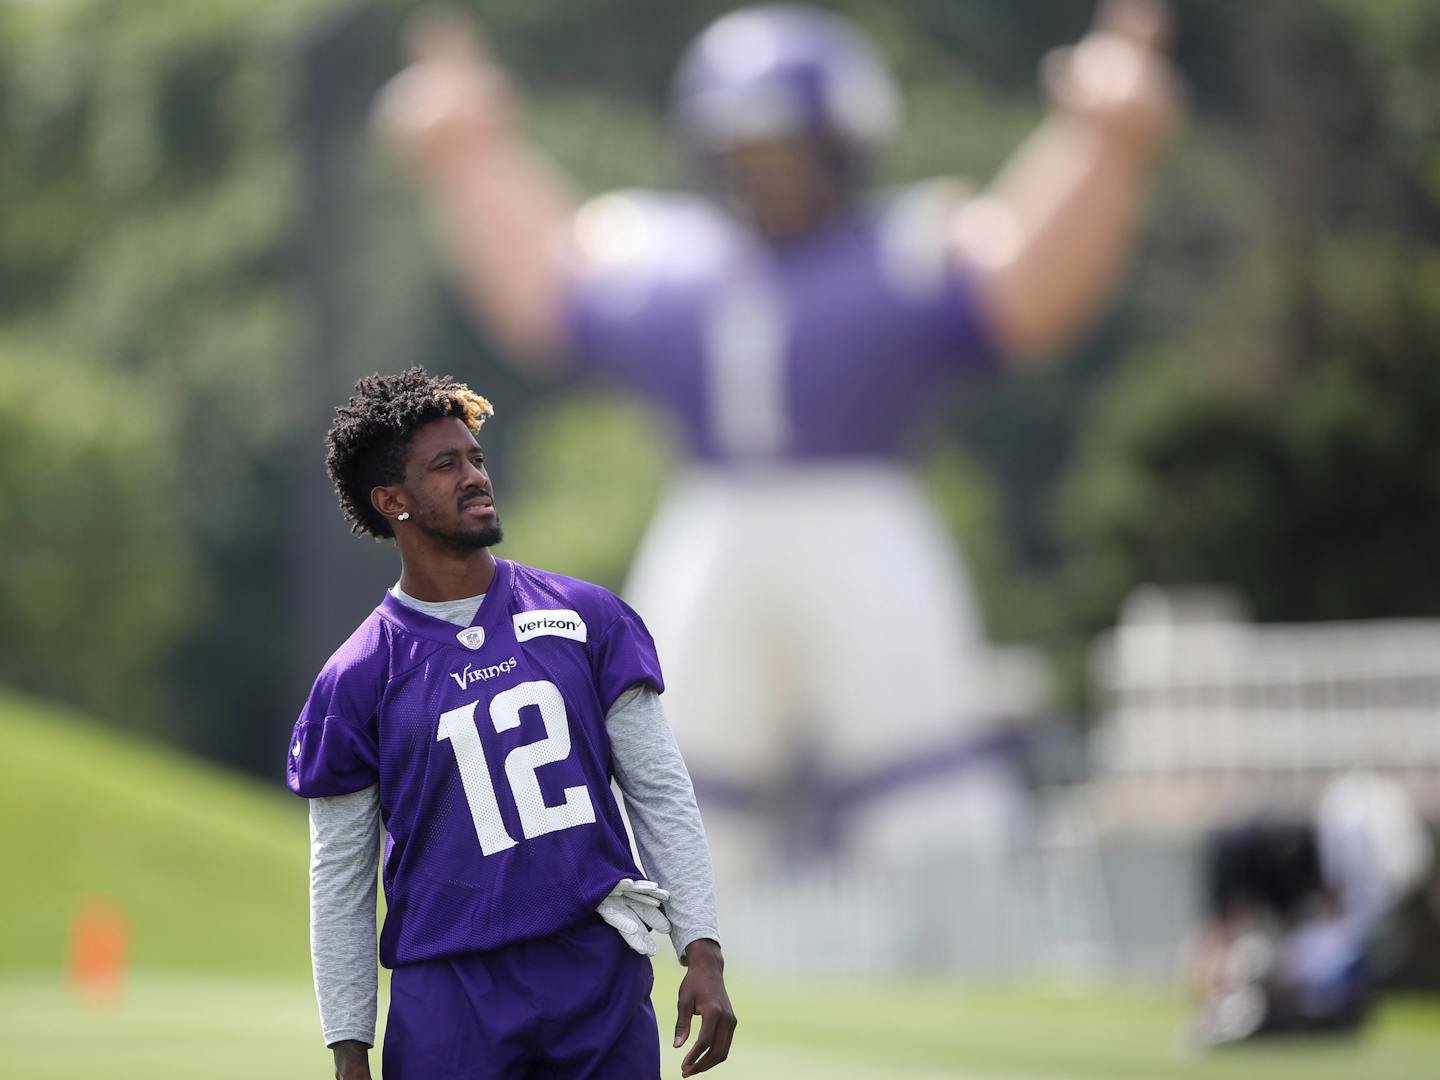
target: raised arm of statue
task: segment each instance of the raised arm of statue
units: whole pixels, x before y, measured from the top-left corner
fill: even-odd
[[[429,13],[416,21],[409,38],[410,65],[391,80],[378,97],[374,121],[422,185],[468,302],[505,343],[516,362],[536,368],[555,368],[563,364],[561,259],[578,200],[567,178],[525,141],[514,96],[505,72],[490,58],[475,26],[455,13]]]
[[[1153,0],[1107,0],[1088,34],[1074,47],[1058,50],[1046,58],[1042,75],[1054,107],[1039,129],[1019,148],[986,191],[958,212],[954,236],[961,255],[979,274],[981,300],[1005,354],[1021,364],[1045,355],[1071,339],[1096,313],[1127,264],[1155,157],[1182,114],[1183,91],[1164,50],[1168,28],[1165,8]]]

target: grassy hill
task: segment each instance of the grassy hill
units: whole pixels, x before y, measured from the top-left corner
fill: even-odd
[[[0,969],[56,969],[66,962],[74,913],[87,898],[104,897],[123,911],[132,930],[131,960],[135,968],[303,976],[308,970],[306,907],[307,828],[303,803],[284,793],[151,743],[108,730],[63,710],[0,694],[0,819],[7,823],[0,847]]]

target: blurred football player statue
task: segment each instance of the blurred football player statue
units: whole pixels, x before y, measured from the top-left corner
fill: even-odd
[[[507,77],[455,17],[424,22],[413,40],[414,62],[382,92],[376,118],[428,194],[467,298],[520,364],[623,383],[674,416],[692,460],[671,486],[635,561],[626,595],[652,626],[674,689],[668,711],[696,783],[719,877],[735,885],[780,864],[799,833],[817,848],[875,860],[916,859],[994,830],[994,799],[972,766],[991,720],[982,695],[984,646],[969,586],[944,529],[905,461],[918,418],[959,375],[1052,357],[1094,317],[1128,260],[1150,170],[1181,109],[1178,82],[1164,53],[1165,13],[1156,3],[1106,3],[1090,33],[1043,65],[1052,111],[989,187],[976,195],[943,181],[867,196],[867,167],[902,119],[898,86],[865,37],[838,16],[798,4],[745,8],[722,17],[699,36],[678,65],[671,110],[675,128],[704,182],[702,192],[623,191],[586,202],[525,137]]]

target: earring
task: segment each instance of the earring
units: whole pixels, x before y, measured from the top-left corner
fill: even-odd
[[[407,511],[402,511],[397,517],[397,521],[405,521],[409,520],[411,514]]]

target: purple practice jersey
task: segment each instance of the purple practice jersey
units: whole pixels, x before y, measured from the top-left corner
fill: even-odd
[[[317,680],[292,735],[287,773],[290,789],[307,798],[349,794],[378,783],[386,839],[382,874],[388,910],[378,948],[385,967],[484,950],[555,933],[589,915],[620,879],[639,876],[611,785],[611,757],[604,716],[619,695],[637,683],[664,690],[652,639],[638,616],[608,590],[499,559],[495,577],[471,627],[463,629],[413,610],[389,595],[328,661]]]
[[[950,228],[961,197],[953,185],[934,182],[887,195],[809,237],[784,246],[770,246],[708,198],[632,191],[604,197],[581,210],[576,230],[583,257],[568,286],[567,321],[570,347],[586,369],[628,383],[674,415],[694,456],[708,462],[898,455],[916,419],[960,371],[990,367],[994,355],[968,273],[956,257]]]

